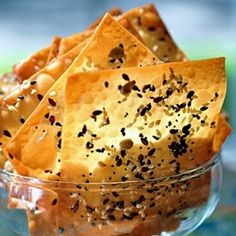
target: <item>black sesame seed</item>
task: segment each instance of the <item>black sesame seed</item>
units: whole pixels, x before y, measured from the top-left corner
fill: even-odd
[[[121,43],[120,42],[119,47],[124,48],[123,44]]]
[[[127,135],[125,133],[125,128],[121,128],[121,130],[120,131],[123,136]]]
[[[148,156],[151,156],[155,153],[156,149],[154,148],[153,148],[148,152]]]
[[[91,149],[95,146],[90,142],[89,141],[86,143],[86,147],[87,149]]]
[[[12,158],[13,160],[13,155],[9,153],[8,154],[11,160]]]
[[[208,107],[204,106],[199,109],[202,111],[204,111],[208,109]]]
[[[124,176],[123,176],[122,175],[121,180],[124,182],[128,180],[128,178]]]
[[[152,137],[156,140],[159,140],[161,138],[153,135]]]
[[[3,130],[3,134],[6,136],[11,138],[12,137],[11,133],[7,130]]]
[[[141,171],[144,172],[146,172],[150,169],[147,167],[142,167]]]
[[[162,101],[163,98],[160,96],[153,99],[154,104],[155,103],[160,103],[158,102]]]
[[[132,90],[140,92],[140,90],[138,86],[136,85],[134,85],[132,89]]]
[[[24,98],[24,96],[21,96],[21,95],[16,98],[19,98],[21,100],[25,99]]]
[[[130,81],[129,76],[127,74],[123,73],[122,76],[122,78],[126,81]]]
[[[138,158],[138,162],[142,165],[143,164],[144,156],[143,154],[139,154]]]
[[[189,91],[187,95],[187,99],[192,99],[193,95],[194,95],[194,91],[190,90],[192,91]]]
[[[83,134],[85,134],[87,132],[87,128],[85,124],[82,129]]]
[[[174,134],[178,133],[178,129],[170,129],[169,133],[170,131],[170,134]]]
[[[47,113],[43,116],[47,119],[48,119],[50,114],[48,113]]]
[[[155,27],[153,26],[149,26],[148,29],[150,31],[155,31]]]
[[[55,125],[61,127],[62,127],[62,124],[60,122],[56,122]]]
[[[57,146],[60,150],[61,148],[61,141],[63,140],[59,139],[58,142]]]
[[[56,198],[52,201],[51,205],[53,206],[57,204],[57,198]]]
[[[125,157],[126,153],[126,151],[125,150],[121,150],[120,154],[121,152],[121,157]]]
[[[30,85],[33,85],[37,83],[37,81],[32,81],[31,80]]]
[[[93,212],[93,208],[92,208],[88,206],[86,206],[86,209],[88,213],[92,213]]]
[[[37,97],[40,102],[43,98],[43,95],[39,94],[37,94]]]
[[[93,116],[97,116],[103,113],[102,112],[101,110],[96,110],[95,111],[94,110],[92,114]]]
[[[144,145],[148,145],[148,142],[147,137],[141,137],[141,141]]]
[[[56,106],[56,102],[51,98],[48,98],[48,102],[49,102],[51,106]]]
[[[104,84],[107,89],[109,86],[109,84],[106,80]]]
[[[112,192],[112,195],[116,198],[120,196],[117,192]]]
[[[189,124],[187,125],[182,128],[182,132],[186,135],[188,135],[190,133],[189,129],[191,128],[191,124]]]
[[[106,205],[110,200],[108,198],[103,201],[103,205]]]
[[[124,207],[124,201],[122,200],[123,201],[118,201],[116,204],[118,208],[123,209]]]
[[[23,125],[25,123],[25,119],[23,118],[21,118],[20,121]]]
[[[96,149],[96,152],[101,153],[103,153],[105,150],[105,148],[100,148],[102,149]]]
[[[119,158],[116,163],[116,166],[121,166],[122,164],[122,159]]]
[[[142,194],[137,201],[138,204],[141,204],[144,200],[145,202],[145,198]]]
[[[166,95],[167,97],[171,96],[173,92],[171,88],[168,88],[166,91]]]
[[[54,124],[55,120],[55,116],[51,115],[53,116],[50,116],[49,120],[52,126]]]
[[[71,207],[71,211],[72,209],[75,214],[78,210],[79,208],[79,201],[75,201],[77,202]]]
[[[113,58],[108,61],[111,63],[115,63],[116,60],[117,59]]]

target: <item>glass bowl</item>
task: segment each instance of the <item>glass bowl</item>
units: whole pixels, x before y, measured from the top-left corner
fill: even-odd
[[[80,183],[49,181],[42,181],[38,179],[20,176],[1,170],[0,173],[0,224],[1,228],[7,232],[3,235],[38,236],[52,236],[56,235],[71,236],[86,236],[90,235],[103,236],[150,236],[159,235],[163,236],[176,235],[186,236],[199,226],[213,211],[218,203],[222,178],[221,157],[219,153],[202,166],[196,168],[176,175],[161,177],[149,180],[122,182],[86,183]]]

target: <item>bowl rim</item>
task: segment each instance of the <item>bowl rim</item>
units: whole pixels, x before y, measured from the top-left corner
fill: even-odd
[[[0,169],[0,180],[5,178],[5,181],[23,184],[33,186],[46,186],[52,188],[73,188],[70,186],[76,186],[76,188],[81,187],[98,188],[98,186],[103,186],[104,188],[107,186],[111,186],[113,187],[118,186],[133,185],[137,184],[139,185],[146,184],[161,183],[166,182],[170,183],[188,180],[189,179],[195,178],[203,174],[208,171],[219,163],[221,162],[221,153],[219,152],[208,160],[202,165],[195,168],[184,171],[178,174],[162,176],[157,177],[143,180],[118,181],[96,182],[89,182],[89,183],[70,181],[44,180],[33,177],[24,176],[14,173],[9,172],[3,169]],[[1,176],[4,176],[3,178]]]

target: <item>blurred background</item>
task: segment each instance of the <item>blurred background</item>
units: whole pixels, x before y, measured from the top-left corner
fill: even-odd
[[[84,30],[87,25],[108,9],[117,6],[125,10],[148,3],[150,1],[138,0],[133,1],[121,0],[114,1],[108,0],[85,0],[87,1],[69,0],[65,1],[61,0],[40,1],[24,0],[0,0],[0,74],[11,70],[12,65],[18,62],[37,50],[50,44],[53,36],[66,36]],[[163,19],[176,42],[187,55],[191,59],[195,59],[224,56],[226,60],[228,83],[228,92],[224,107],[225,111],[229,114],[231,126],[236,130],[236,37],[236,0],[164,0],[154,1]],[[227,142],[223,150],[223,154],[225,167],[225,181],[219,213],[214,216],[199,229],[197,235],[205,236],[214,230],[214,235],[227,236],[231,236],[236,230],[229,227],[235,227],[231,221],[236,222],[236,147],[236,135],[234,132]],[[232,210],[235,214],[230,214]]]

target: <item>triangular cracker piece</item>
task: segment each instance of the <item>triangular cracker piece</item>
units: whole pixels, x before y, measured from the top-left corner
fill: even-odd
[[[5,146],[16,133],[26,120],[31,114],[41,101],[48,90],[54,83],[67,69],[78,55],[87,42],[85,41],[77,46],[59,59],[53,62],[39,72],[35,74],[29,79],[24,81],[23,84],[19,85],[7,96],[4,99],[1,103],[0,110],[0,140],[1,148],[4,148]]]
[[[63,121],[64,105],[64,90],[66,79],[71,74],[76,72],[98,70],[107,68],[134,67],[155,64],[160,61],[154,56],[152,52],[148,49],[130,33],[113,19],[108,13],[104,18],[97,30],[79,56],[70,67],[54,85],[43,98],[42,102],[22,127],[17,134],[7,146],[6,151],[18,172],[35,176],[45,179],[58,177],[57,174],[60,169],[60,162],[61,134]]]
[[[149,4],[142,7],[135,8],[121,15],[121,18],[129,19],[135,27],[139,33],[145,45],[153,51],[155,55],[159,58],[164,62],[181,61],[186,59],[186,57],[182,51],[177,47],[170,35],[164,23],[160,17],[154,5],[153,4]]]
[[[226,91],[226,85],[223,58],[199,61],[176,63],[169,63],[151,67],[125,69],[119,70],[76,74],[68,79],[66,91],[66,105],[63,134],[63,164],[62,175],[64,179],[74,180],[83,182],[87,179],[91,182],[149,179],[152,175],[155,176],[177,174],[182,170],[191,169],[202,164],[214,154],[212,147],[213,138],[216,132],[216,127]],[[66,173],[67,165],[73,165],[75,172]]]

